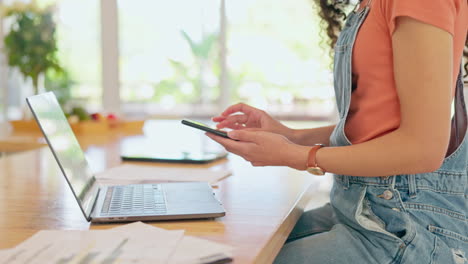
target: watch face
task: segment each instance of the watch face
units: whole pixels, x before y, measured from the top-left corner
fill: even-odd
[[[320,176],[325,174],[323,170],[319,167],[310,167],[306,169],[308,170],[307,171],[312,174],[315,175],[316,175]]]

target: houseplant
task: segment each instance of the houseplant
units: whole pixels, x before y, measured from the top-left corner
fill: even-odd
[[[44,7],[39,7],[35,0],[28,4],[17,2],[9,6],[2,6],[4,18],[11,18],[11,23],[8,34],[4,37],[5,50],[9,66],[18,68],[25,78],[31,78],[35,95],[37,94],[40,84],[40,80],[48,70],[52,69],[58,72],[62,70],[57,58],[56,24],[53,19],[53,10],[52,6]]]

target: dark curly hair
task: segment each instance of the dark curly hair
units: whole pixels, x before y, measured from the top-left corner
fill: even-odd
[[[338,36],[342,29],[343,24],[346,18],[346,14],[344,10],[345,6],[349,4],[348,2],[340,2],[333,0],[313,0],[313,1],[317,8],[318,13],[321,19],[320,25],[322,26],[322,30],[326,32],[327,38],[323,39],[330,48],[330,56],[333,57],[333,49],[337,41]]]
[[[339,34],[342,29],[343,23],[346,18],[346,14],[344,10],[350,4],[348,0],[313,0],[318,10],[318,13],[321,18],[321,24],[324,29],[326,33],[327,37],[325,41],[330,48],[330,56],[333,57],[333,49],[336,43]],[[468,77],[468,37],[467,37],[463,54],[466,62],[464,65],[465,72],[464,77]]]

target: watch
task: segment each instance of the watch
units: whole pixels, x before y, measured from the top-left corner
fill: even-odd
[[[320,176],[325,174],[326,172],[323,168],[319,167],[316,161],[316,153],[318,150],[319,149],[325,146],[326,145],[320,144],[315,144],[310,150],[309,152],[307,164],[307,168],[306,170],[311,174]]]

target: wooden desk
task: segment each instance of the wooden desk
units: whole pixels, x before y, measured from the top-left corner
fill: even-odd
[[[235,248],[234,263],[270,263],[274,259],[310,198],[313,191],[312,182],[318,180],[308,175],[285,168],[274,167],[266,168],[254,168],[240,158],[231,155],[228,161],[223,161],[210,165],[202,165],[215,170],[228,167],[234,172],[232,176],[220,182],[215,190],[217,197],[222,201],[227,212],[226,216],[218,219],[156,222],[150,224],[167,229],[185,229],[187,234],[231,245]],[[104,229],[116,226],[111,224],[97,225],[88,223],[83,216],[49,149],[45,147],[38,149],[19,153],[0,158],[0,248],[12,247],[23,241],[41,229]],[[80,138],[80,142],[85,142],[87,154],[100,155],[97,159],[104,169],[120,164],[119,153],[121,138],[94,139],[95,137]],[[92,144],[93,139],[98,143]]]
[[[8,153],[12,152],[16,152],[30,150],[39,148],[44,146],[46,145],[41,143],[35,142],[24,142],[20,141],[18,142],[10,141],[6,141],[0,140],[0,153],[3,152],[8,152]]]
[[[0,153],[8,153],[24,151],[31,150],[43,147],[47,145],[45,141],[42,137],[42,135],[38,134],[12,133],[11,135],[4,137],[0,138]]]

